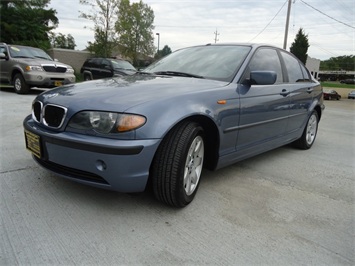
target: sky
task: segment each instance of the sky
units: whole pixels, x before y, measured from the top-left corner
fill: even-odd
[[[183,47],[211,43],[249,42],[270,44],[282,48],[284,44],[285,30],[289,0],[172,0],[142,0],[153,9],[155,17],[154,22],[155,28],[153,32],[155,39],[154,44],[157,49],[159,38],[159,46],[161,50],[166,44],[174,51]],[[292,0],[291,5],[286,49],[288,51],[299,29],[303,28],[304,32],[308,37],[309,44],[308,55],[313,58],[322,60],[345,55],[355,55],[355,0]],[[49,7],[57,11],[56,15],[60,22],[54,32],[73,36],[77,45],[76,50],[82,50],[86,48],[88,41],[94,42],[93,26],[92,22],[79,17],[79,10],[85,12],[89,11],[88,7],[80,4],[78,0],[51,0]],[[136,0],[130,0],[130,2],[139,2]]]

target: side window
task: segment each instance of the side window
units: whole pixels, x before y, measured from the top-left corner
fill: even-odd
[[[278,83],[282,83],[283,81],[282,69],[279,57],[277,51],[273,49],[265,48],[260,48],[254,55],[249,65],[249,71],[272,71],[276,72],[277,76],[276,84]]]
[[[301,64],[301,68],[303,75],[305,83],[306,82],[311,82],[311,77],[310,79],[309,71],[302,65]]]
[[[111,65],[109,61],[105,59],[103,59],[101,63],[101,68],[110,69],[111,69]]]
[[[304,79],[300,64],[298,60],[292,56],[284,52],[281,52],[282,56],[284,60],[285,64],[288,74],[289,82],[291,83],[302,82],[305,80]]]
[[[7,52],[5,47],[1,46],[0,47],[0,53],[2,53],[6,54]]]
[[[96,58],[94,59],[93,60],[93,67],[95,68],[99,68],[100,67],[101,59]]]

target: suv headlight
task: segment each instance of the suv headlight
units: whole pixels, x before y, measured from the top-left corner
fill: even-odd
[[[40,66],[27,66],[25,67],[26,71],[44,71],[42,67]]]
[[[115,133],[131,131],[136,129],[144,125],[147,119],[144,116],[132,114],[123,114],[111,112],[89,111],[80,112],[73,116],[68,125],[68,127],[73,129],[86,131],[89,130],[93,130],[96,132],[103,134]]]
[[[68,73],[73,74],[74,73],[74,69],[73,68],[69,68],[69,66],[66,71],[66,73]]]

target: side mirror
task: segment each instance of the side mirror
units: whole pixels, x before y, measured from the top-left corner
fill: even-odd
[[[277,76],[276,72],[272,71],[251,71],[250,75],[250,79],[246,79],[246,82],[242,82],[245,84],[246,83],[249,85],[270,85],[275,84],[276,80],[277,80]]]

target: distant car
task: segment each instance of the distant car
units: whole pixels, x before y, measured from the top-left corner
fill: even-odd
[[[351,91],[348,95],[348,99],[355,99],[355,90]]]
[[[291,143],[301,149],[310,149],[314,143],[324,107],[321,86],[310,74],[304,65],[292,54],[275,46],[244,44],[210,44],[180,49],[131,76],[116,77],[68,85],[38,95],[33,101],[32,112],[24,121],[26,145],[39,165],[65,178],[85,184],[122,192],[142,192],[149,184],[157,199],[175,207],[183,207],[192,201],[198,189],[203,167],[215,170],[278,147]],[[306,153],[298,156],[307,157]]]
[[[325,100],[331,100],[333,99],[340,100],[341,96],[342,95],[338,94],[338,92],[334,90],[323,90],[323,96]]]
[[[74,73],[74,69],[70,66],[54,60],[45,52],[38,48],[26,46],[5,44],[6,43],[0,43],[0,79],[2,83],[8,83],[14,86],[15,92],[19,94],[25,94],[29,92],[32,87],[51,88],[67,84],[74,83],[76,80]]]
[[[137,71],[132,64],[127,61],[119,59],[107,58],[90,58],[85,61],[81,69],[81,73],[83,76],[84,80],[89,80],[98,79],[116,76],[121,76],[132,75],[136,73]]]
[[[346,80],[341,80],[340,83],[349,84],[355,84],[355,79],[344,79]]]

